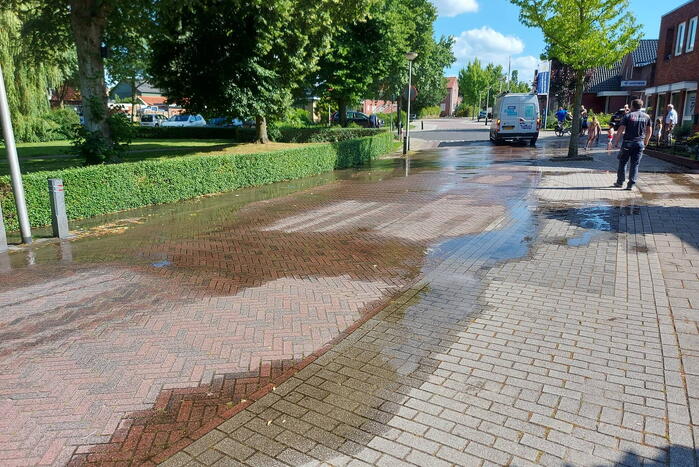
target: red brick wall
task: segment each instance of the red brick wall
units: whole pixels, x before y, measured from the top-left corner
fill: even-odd
[[[674,28],[675,34],[677,33],[677,26],[682,22],[688,22],[693,16],[699,16],[699,0],[695,0],[690,3],[668,14],[662,18],[659,35],[658,58],[654,85],[656,86],[683,81],[699,81],[699,40],[696,41],[694,51],[687,53],[683,52],[679,57],[674,55],[675,36],[668,38],[667,33],[668,28]],[[672,51],[668,60],[666,56],[666,49],[668,41],[672,41],[668,48]],[[687,29],[685,35],[685,49],[686,47]]]

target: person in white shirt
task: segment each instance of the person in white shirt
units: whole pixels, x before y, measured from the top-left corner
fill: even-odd
[[[664,140],[667,144],[671,144],[672,132],[674,128],[678,121],[678,116],[672,104],[667,105],[667,112],[665,116],[663,132],[664,132]]]

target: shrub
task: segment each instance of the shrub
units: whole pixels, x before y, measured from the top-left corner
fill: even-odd
[[[46,178],[61,178],[64,182],[67,214],[70,220],[149,205],[176,201],[203,195],[309,176],[339,168],[359,166],[392,149],[392,135],[385,132],[374,136],[335,143],[317,144],[269,153],[204,156],[187,156],[163,160],[93,166],[50,172],[37,172],[23,176],[30,221],[33,226],[50,224],[51,217]],[[16,230],[18,226],[9,177],[3,175],[0,179],[0,201],[8,230]]]
[[[80,117],[74,110],[65,108],[55,109],[47,114],[46,118],[59,126],[56,129],[56,134],[62,138],[60,139],[73,139],[75,136],[80,123]]]
[[[677,125],[673,130],[674,136],[678,139],[682,139],[686,138],[692,134],[692,122],[684,122]]]
[[[419,110],[418,114],[418,118],[422,119],[427,118],[435,118],[440,117],[441,113],[441,108],[438,106],[428,106],[430,107],[425,107]]]
[[[287,110],[284,120],[278,126],[302,127],[310,125],[314,123],[310,117],[308,112],[304,109],[300,108],[291,108]]]
[[[18,142],[41,142],[59,139],[58,135],[59,125],[43,116],[31,116],[19,115],[13,121],[14,138]]]
[[[385,129],[375,129],[358,127],[354,128],[328,127],[313,127],[297,128],[283,127],[279,129],[280,134],[278,140],[281,142],[300,143],[311,142],[336,142],[376,135],[385,132]]]
[[[90,165],[106,163],[115,163],[121,161],[121,156],[126,152],[135,132],[135,128],[131,123],[126,115],[120,112],[109,113],[107,119],[107,123],[111,132],[111,137],[112,141],[109,143],[99,131],[91,131],[83,126],[78,127],[76,134],[73,140],[73,152],[85,158],[86,165]]]

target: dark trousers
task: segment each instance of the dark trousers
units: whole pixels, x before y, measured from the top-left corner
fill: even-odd
[[[637,181],[639,164],[645,148],[643,142],[625,141],[623,144],[618,156],[619,164],[617,174],[617,184],[623,184],[625,177],[627,164],[630,164],[629,169],[629,184],[634,185]]]

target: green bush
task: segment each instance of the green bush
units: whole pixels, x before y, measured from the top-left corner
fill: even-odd
[[[376,135],[385,132],[385,129],[377,129],[357,127],[349,128],[316,126],[312,127],[299,128],[283,127],[279,128],[279,136],[278,141],[283,142],[295,143],[318,142],[336,142]]]
[[[677,125],[673,130],[674,137],[678,139],[683,139],[689,137],[692,133],[692,128],[693,126],[691,122],[683,122]]]
[[[111,134],[111,142],[108,142],[101,132],[97,131],[91,131],[87,128],[83,126],[78,127],[72,143],[73,145],[73,152],[85,158],[86,164],[90,165],[121,162],[123,154],[127,151],[134,135],[136,129],[125,114],[117,112],[107,116],[107,121]]]
[[[51,216],[46,178],[60,178],[64,181],[67,213],[70,220],[149,205],[176,201],[203,195],[309,176],[339,168],[356,167],[392,150],[392,134],[385,132],[374,136],[333,143],[317,144],[270,153],[180,157],[165,160],[90,166],[51,172],[37,172],[23,176],[30,221],[33,226],[48,225]],[[16,230],[18,226],[9,177],[3,175],[0,179],[0,202],[8,230]]]
[[[438,106],[428,106],[430,107],[425,107],[421,109],[418,113],[418,118],[422,119],[427,118],[436,118],[440,117],[441,113],[441,108]]]
[[[59,125],[43,116],[31,116],[19,115],[12,122],[16,142],[40,142],[56,140],[61,138],[58,133],[59,129]]]
[[[314,123],[310,117],[308,111],[304,109],[300,108],[291,108],[287,110],[284,120],[277,126],[302,127],[310,125]]]
[[[47,119],[53,122],[57,125],[56,134],[62,138],[60,139],[73,139],[80,124],[80,117],[73,109],[61,108],[59,109],[55,109],[47,114]]]

